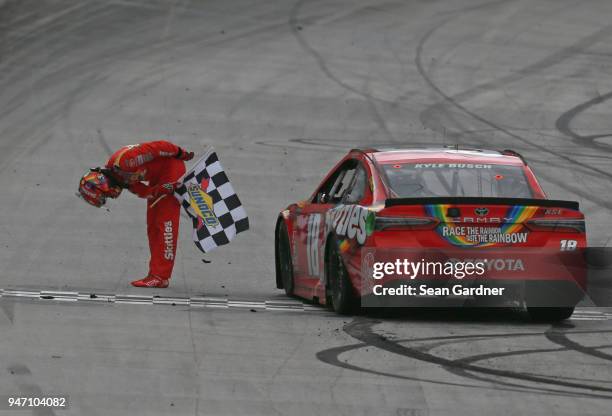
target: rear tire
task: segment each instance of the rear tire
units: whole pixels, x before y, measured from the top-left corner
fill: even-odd
[[[291,251],[286,224],[282,221],[278,229],[276,253],[280,276],[285,293],[289,296],[294,296],[294,286],[293,269]]]
[[[556,322],[561,321],[567,319],[572,315],[574,311],[574,307],[528,307],[527,311],[532,321],[541,322]]]
[[[328,243],[329,250],[326,263],[326,274],[329,291],[329,303],[336,313],[344,315],[350,314],[355,311],[357,304],[357,299],[354,292],[353,287],[343,262],[342,258],[338,252],[336,240],[332,238]]]

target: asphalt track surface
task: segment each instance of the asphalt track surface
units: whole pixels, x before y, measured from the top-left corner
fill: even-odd
[[[526,323],[520,315],[485,312],[415,312],[392,318],[370,314],[344,318],[285,297],[273,287],[273,230],[276,213],[289,203],[309,195],[324,173],[350,148],[364,145],[458,144],[517,149],[527,157],[551,198],[578,200],[587,216],[590,244],[612,245],[612,128],[610,121],[612,90],[612,2],[555,0],[461,1],[282,1],[0,0],[0,356],[0,395],[69,394],[68,410],[36,409],[34,415],[486,415],[609,415],[612,408],[612,314],[602,309],[581,307],[572,319],[556,326]],[[74,197],[78,179],[87,168],[101,164],[113,149],[125,144],[166,137],[195,152],[214,144],[250,216],[252,229],[227,247],[203,258],[190,241],[189,224],[184,220],[174,277],[170,289],[145,291],[130,287],[128,282],[146,274],[147,249],[144,202],[128,195],[97,211]]]

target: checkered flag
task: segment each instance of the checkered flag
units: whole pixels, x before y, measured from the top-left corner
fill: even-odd
[[[210,146],[205,153],[183,177],[183,184],[175,192],[175,196],[193,222],[193,239],[197,247],[206,254],[219,246],[227,244],[234,238],[237,233],[248,230],[249,226],[249,221],[246,213],[218,159],[216,152]]]

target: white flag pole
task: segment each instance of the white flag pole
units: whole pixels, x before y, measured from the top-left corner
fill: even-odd
[[[190,173],[196,165],[197,166],[202,160],[206,160],[210,154],[214,151],[213,147],[211,145],[207,145],[204,150],[203,156],[202,156],[194,162],[191,168],[187,170],[183,176],[176,181],[179,182],[183,183],[184,177]]]

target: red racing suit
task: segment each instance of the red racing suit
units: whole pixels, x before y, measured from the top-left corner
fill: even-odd
[[[128,190],[142,198],[147,198],[147,230],[150,250],[149,275],[169,279],[173,269],[178,239],[180,211],[180,203],[170,194],[164,193],[163,185],[176,182],[185,172],[185,163],[177,158],[183,151],[180,147],[167,141],[153,141],[123,147],[116,151],[107,162],[106,167]]]

